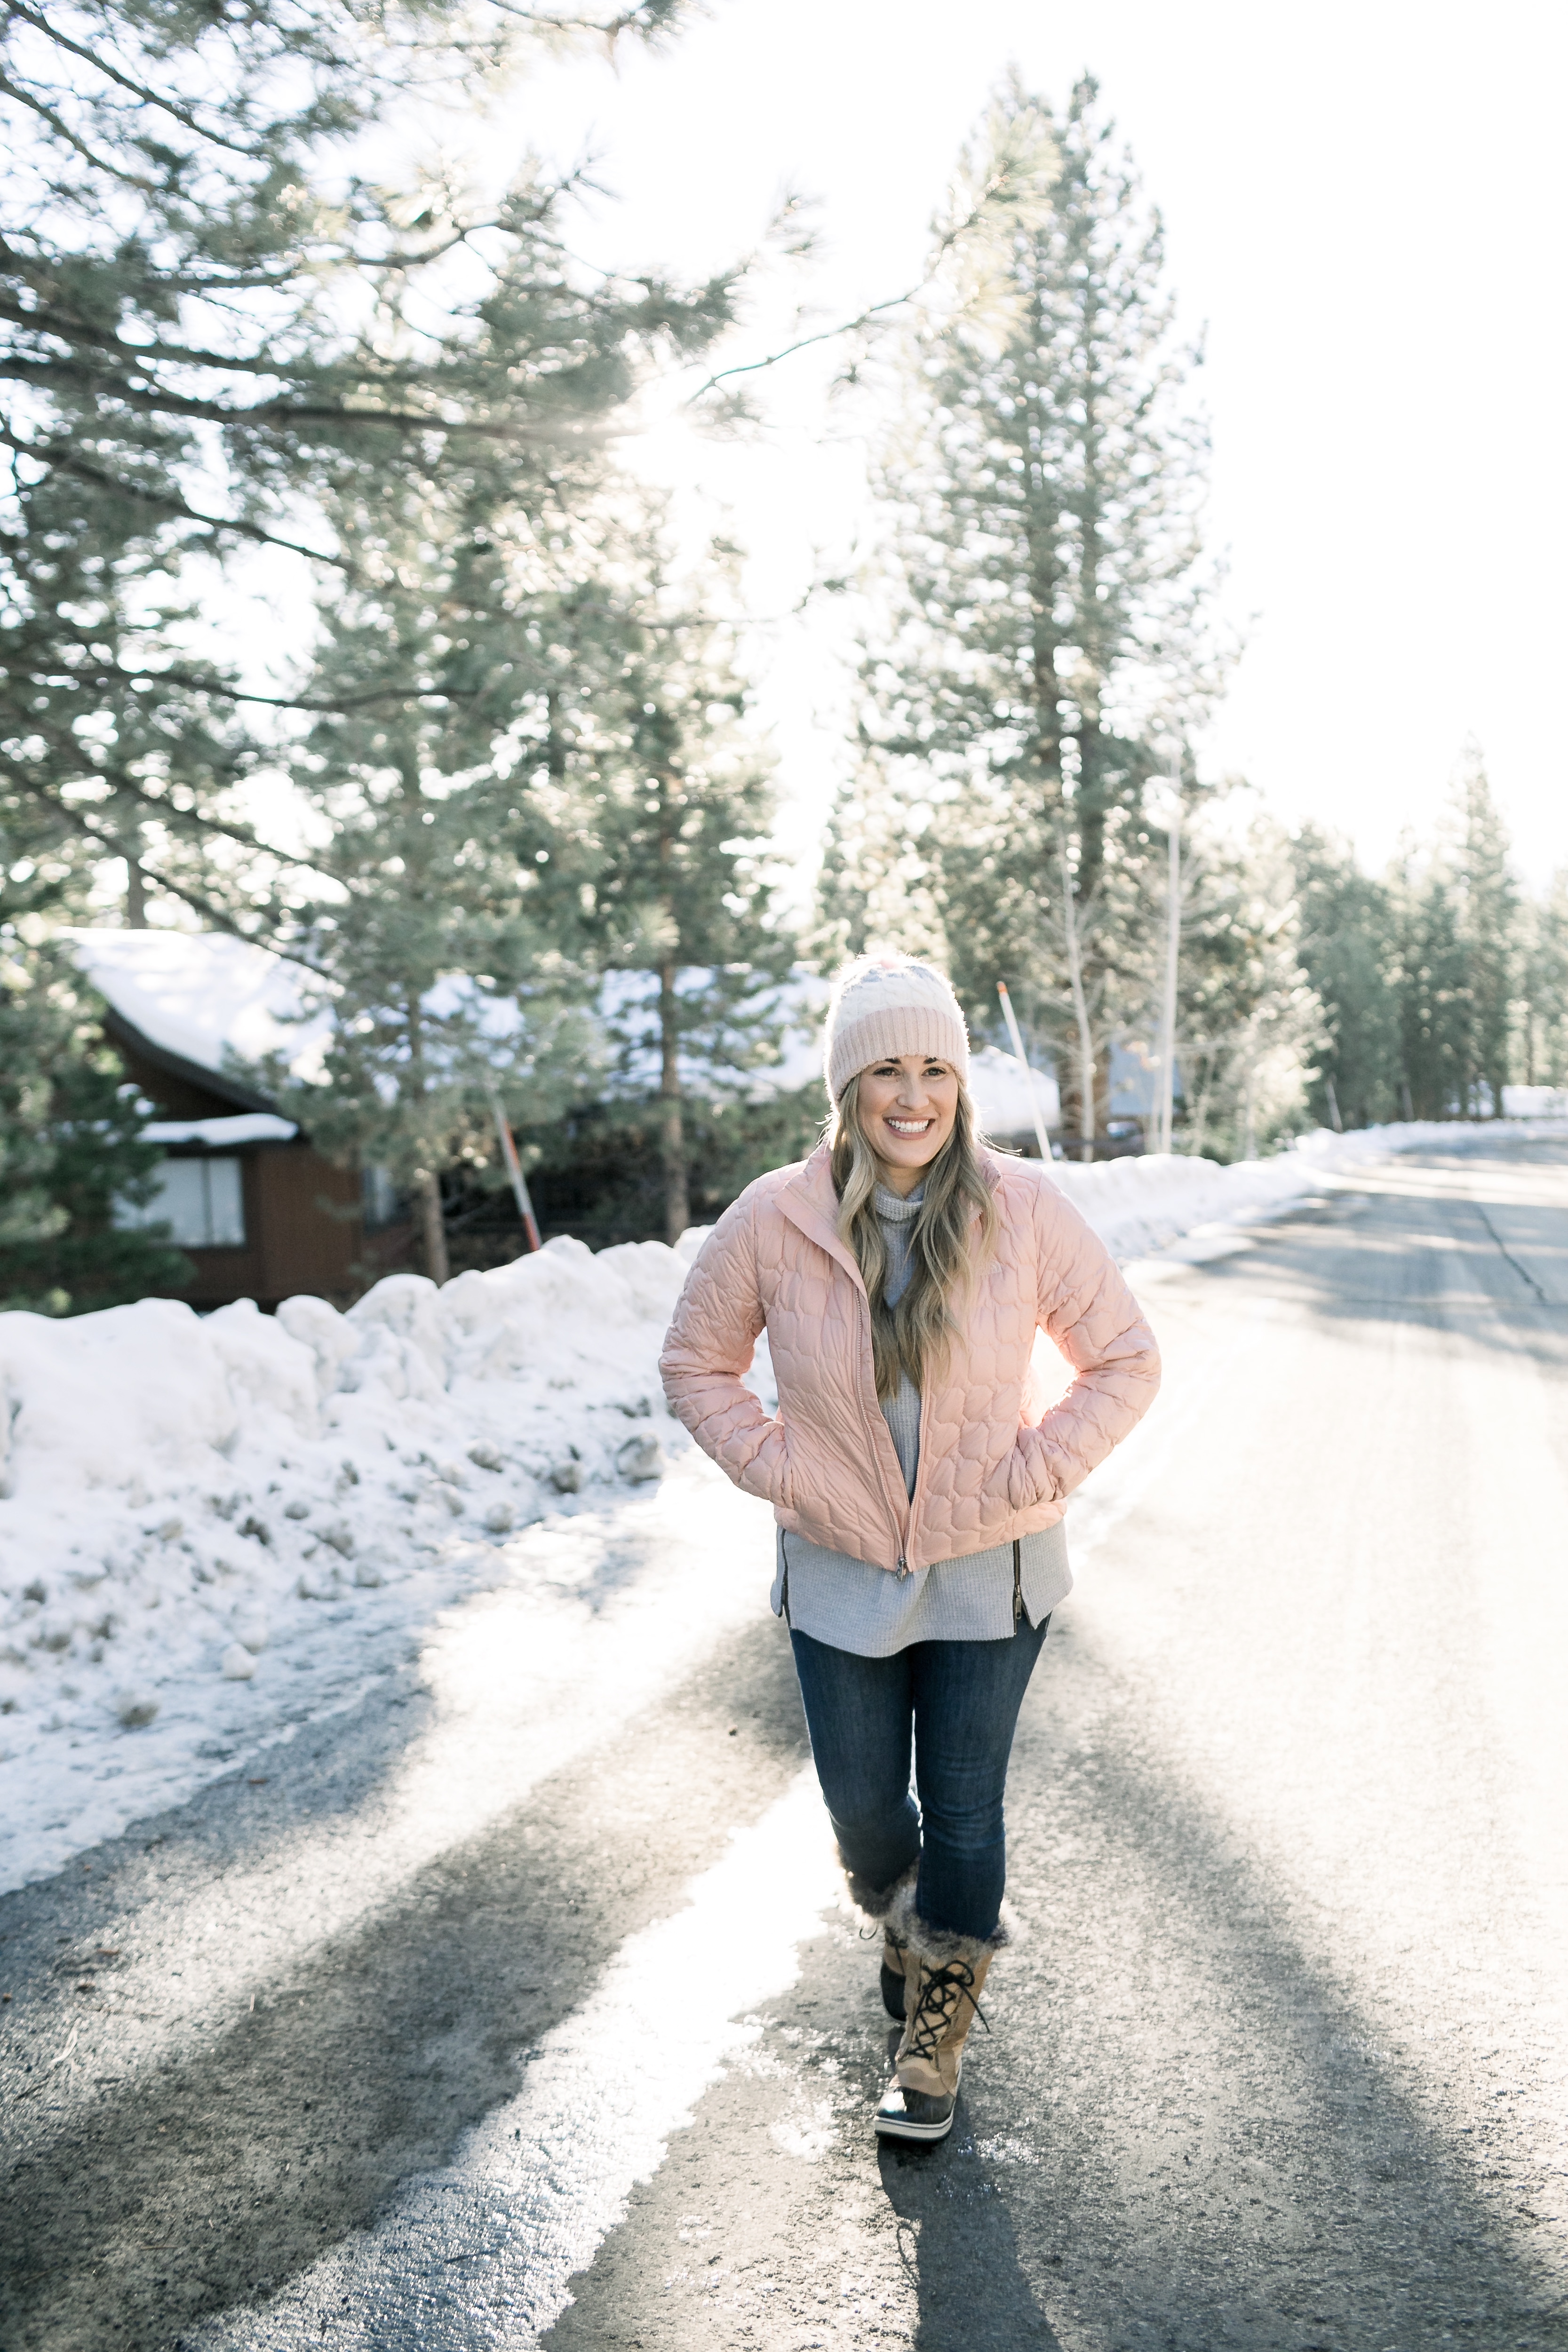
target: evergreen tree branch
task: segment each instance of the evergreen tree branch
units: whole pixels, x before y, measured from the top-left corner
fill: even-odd
[[[479,700],[484,688],[416,684],[401,682],[331,698],[308,696],[273,695],[247,689],[217,676],[174,667],[135,667],[120,664],[69,667],[65,674],[70,684],[103,688],[148,686],[175,687],[232,702],[327,715],[368,708],[389,701],[434,701],[459,703]],[[16,663],[13,674],[44,686],[54,682],[49,673],[28,669]]]
[[[95,152],[43,99],[25,87],[0,74],[0,96],[8,97],[39,119],[59,139],[96,171],[146,195],[156,193],[155,183],[143,174],[135,173]]]
[[[27,359],[0,355],[0,380],[14,380],[43,390],[62,383],[110,396],[139,414],[212,423],[229,428],[321,426],[373,426],[407,436],[433,434],[447,438],[468,436],[497,442],[547,444],[570,437],[585,442],[597,428],[583,427],[569,435],[564,417],[548,424],[528,424],[519,419],[493,421],[365,404],[306,403],[276,398],[248,405],[237,405],[170,392],[143,390],[121,376],[108,379],[73,360]],[[218,528],[251,529],[234,522]],[[27,455],[39,454],[18,444]]]
[[[37,445],[25,440],[0,424],[0,445],[38,464],[106,489],[133,502],[144,504],[197,524],[217,535],[232,533],[346,571],[350,568],[342,556],[290,541],[245,519],[212,517],[195,509],[172,490],[161,490],[116,477],[75,457],[58,444]],[[0,363],[0,374],[7,373]]]
[[[255,944],[256,933],[244,930],[229,909],[190,885],[154,868],[144,868],[159,890],[178,898],[216,929]],[[89,811],[58,801],[51,803],[56,813],[79,837],[92,845],[104,857],[120,858],[125,855],[124,844],[107,827],[93,824]],[[290,946],[286,951],[296,961],[308,961]],[[252,913],[266,911],[253,900],[248,907]]]
[[[965,214],[939,236],[932,249],[930,266],[921,280],[897,297],[887,298],[868,307],[853,318],[795,341],[759,361],[742,363],[716,372],[690,395],[684,405],[690,406],[719,384],[736,376],[768,370],[803,350],[856,331],[872,323],[885,313],[913,302],[934,282],[947,256],[988,215],[999,197],[1009,190],[1009,174],[1003,170],[993,173]]]
[[[519,5],[516,0],[490,0],[499,12],[512,20],[531,25],[542,31],[559,30],[602,36],[612,47],[626,32],[636,31],[649,42],[674,27],[682,16],[691,13],[687,0],[640,0],[609,18],[557,16],[554,12]]]
[[[26,24],[57,47],[90,65],[98,73],[142,102],[169,116],[203,141],[254,162],[259,151],[226,138],[200,121],[195,115],[165,94],[135,80],[110,63],[100,52],[74,41],[49,20],[20,0],[6,0],[6,18]]]
[[[150,790],[126,770],[91,770],[93,780],[106,787],[110,795],[129,797],[150,815],[173,830],[216,837],[276,861],[279,868],[324,876],[330,869],[310,856],[285,851],[261,837],[253,827],[237,821],[226,820],[193,806],[183,808],[165,795]],[[43,803],[75,824],[85,814],[83,806],[65,799],[54,790],[42,793],[26,766],[0,753],[0,771],[8,775],[16,790]],[[80,762],[82,746],[75,735],[35,713],[28,713],[29,730],[70,761]],[[114,841],[111,854],[123,855],[123,845]],[[94,839],[114,838],[94,833]]]

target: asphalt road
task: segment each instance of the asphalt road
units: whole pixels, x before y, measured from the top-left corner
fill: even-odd
[[[765,1611],[766,1527],[735,1572],[756,1578],[757,1617],[690,1657],[509,1797],[503,1741],[480,1804],[470,1755],[436,1852],[394,1834],[411,1757],[434,1755],[442,1693],[415,1668],[399,1689],[0,1905],[5,2177],[3,2352],[298,2347],[761,2347],[1352,2352],[1568,2347],[1568,1146],[1545,1142],[1396,1160],[1236,1246],[1199,1243],[1134,1275],[1167,1352],[1162,1404],[1072,1512],[1078,1591],[1059,1614],[1024,1711],[1010,1792],[1011,1895],[1026,1933],[994,1971],[952,2138],[935,2152],[879,2152],[868,2125],[890,2047],[868,1946],[831,1906],[785,1641]]]

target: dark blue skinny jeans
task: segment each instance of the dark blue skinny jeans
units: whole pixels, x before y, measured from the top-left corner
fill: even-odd
[[[1018,1711],[1048,1628],[1048,1616],[1037,1628],[1022,1622],[1013,1637],[995,1641],[926,1641],[883,1658],[861,1657],[792,1630],[791,1636],[815,1763],[846,1868],[876,1891],[889,1887],[919,1858],[916,1911],[928,1924],[964,1936],[987,1938],[996,1928],[1005,1880],[1005,1786]],[[912,1738],[915,1794],[910,1789]]]

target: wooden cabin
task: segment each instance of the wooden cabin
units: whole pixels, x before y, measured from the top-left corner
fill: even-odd
[[[262,1093],[225,1066],[230,1051],[267,1051],[275,1040],[257,1024],[258,984],[271,992],[261,1016],[279,1035],[298,1045],[300,1031],[288,1028],[289,966],[264,950],[214,935],[79,929],[69,935],[84,973],[108,1002],[103,1031],[157,1115],[146,1133],[165,1153],[159,1194],[137,1221],[168,1223],[173,1239],[196,1266],[195,1281],[177,1295],[200,1312],[247,1297],[269,1312],[289,1296],[308,1292],[345,1306],[382,1275],[408,1264],[413,1227],[379,1172],[336,1166]]]

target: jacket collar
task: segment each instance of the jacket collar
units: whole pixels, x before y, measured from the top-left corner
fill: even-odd
[[[840,1265],[864,1296],[866,1286],[857,1260],[839,1237],[837,1227],[838,1202],[832,1180],[830,1146],[820,1143],[777,1197],[781,1210],[797,1228]]]

